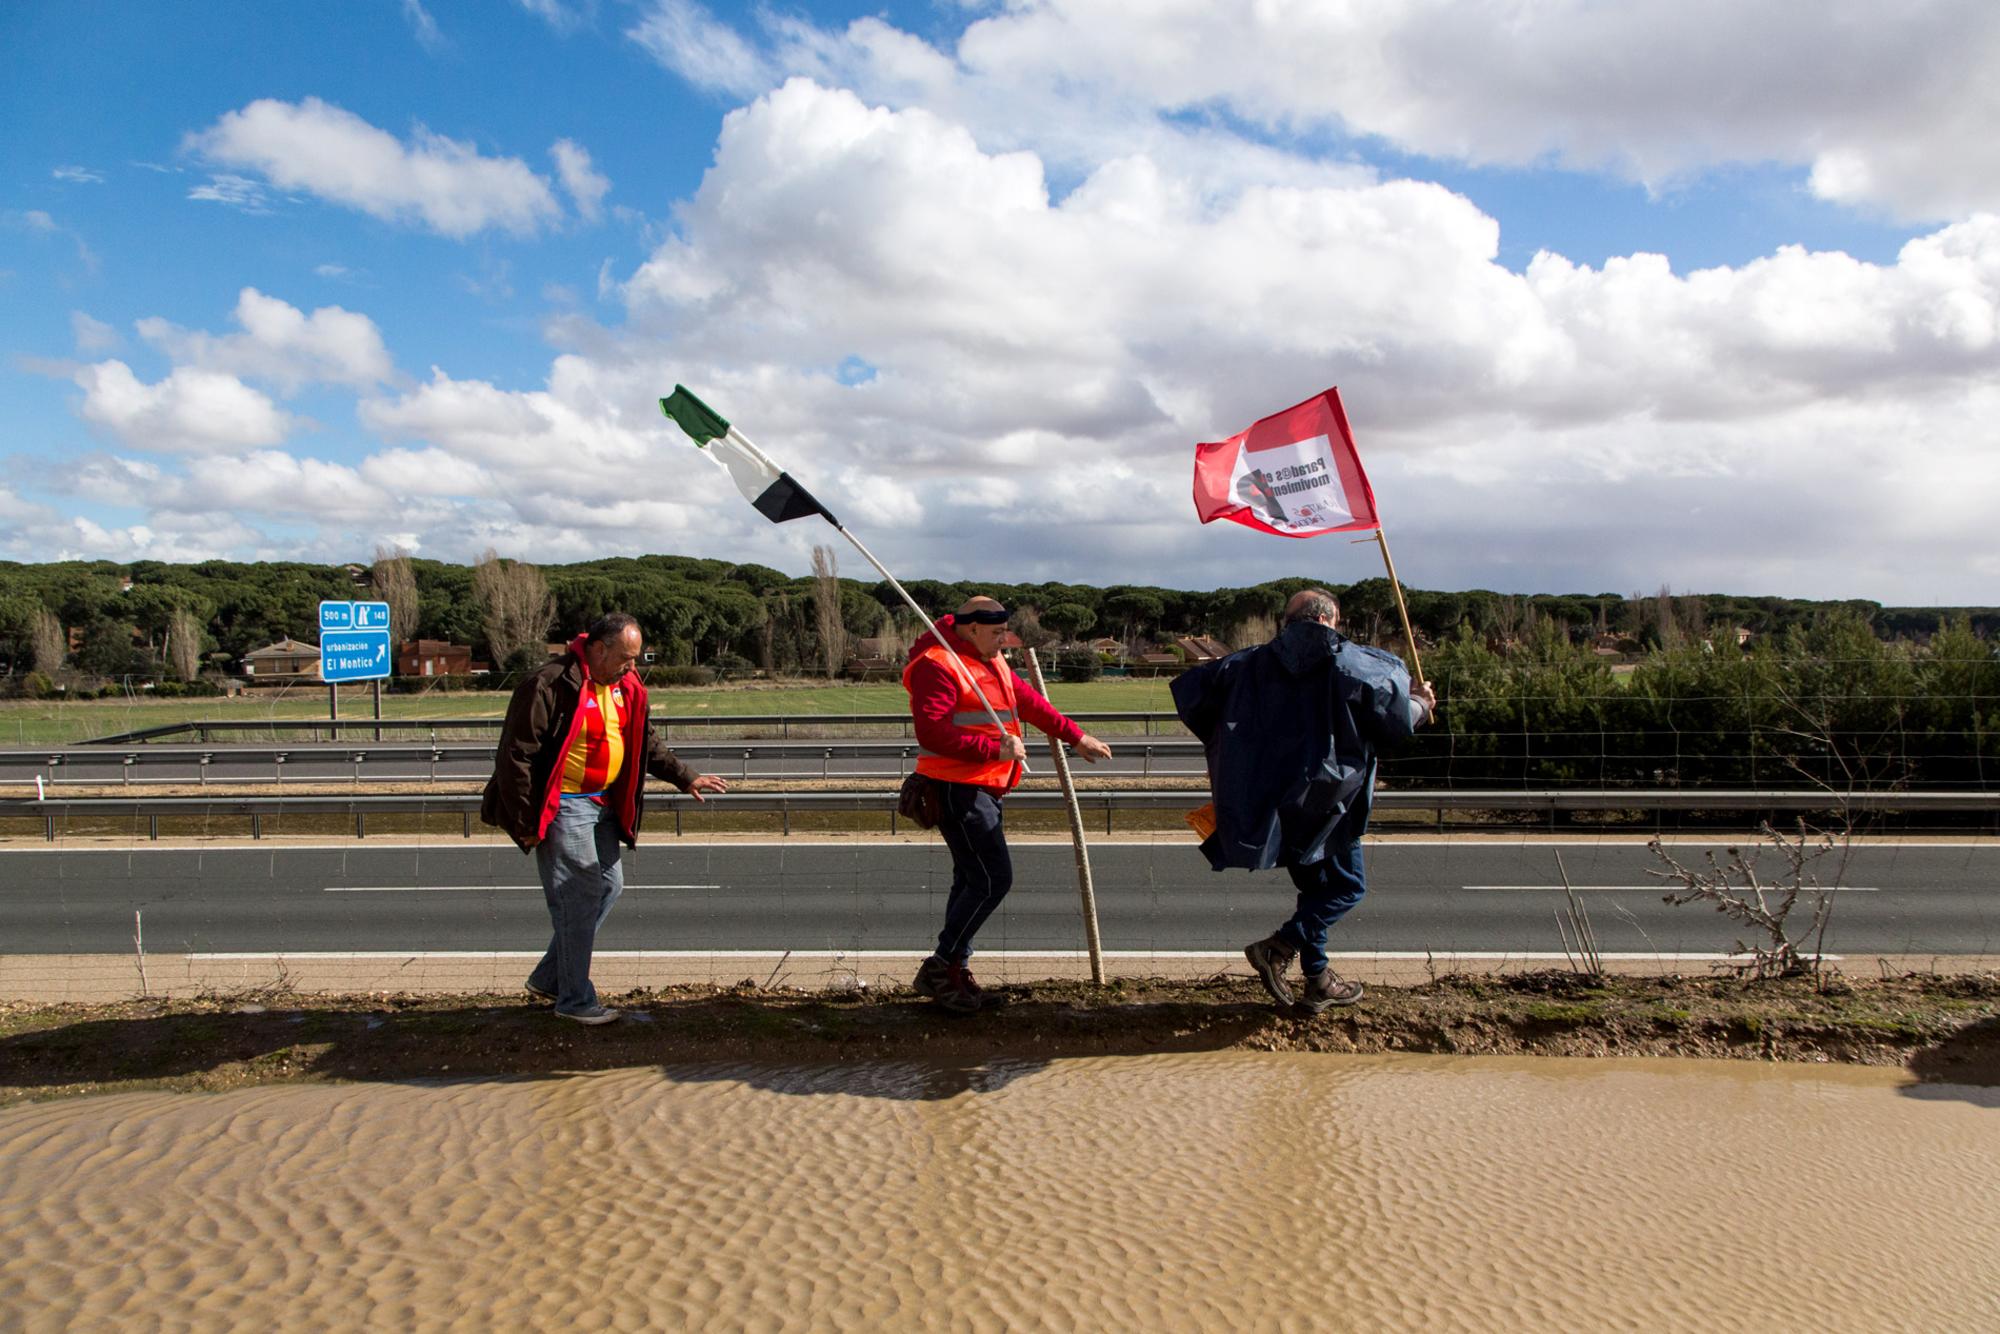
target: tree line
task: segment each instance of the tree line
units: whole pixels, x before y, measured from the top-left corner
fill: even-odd
[[[792,674],[836,673],[862,637],[906,645],[921,629],[886,581],[841,578],[833,549],[820,548],[812,575],[792,576],[766,566],[669,555],[612,558],[541,567],[488,554],[469,566],[381,550],[369,564],[100,562],[0,563],[0,673],[191,681],[204,672],[233,671],[242,654],[285,638],[316,642],[318,602],[373,597],[390,603],[394,641],[429,639],[464,645],[502,674],[541,661],[544,643],[566,639],[609,610],[634,614],[658,663]],[[2000,608],[1887,607],[1860,599],[1835,602],[1668,593],[1527,595],[1411,588],[1404,591],[1420,645],[1475,645],[1510,661],[1525,645],[1614,646],[1631,655],[1666,654],[1697,645],[1734,647],[1737,629],[1763,642],[1841,618],[1878,642],[1926,640],[1949,619],[1983,640],[2000,627]],[[1341,586],[1298,575],[1243,587],[1191,590],[1128,584],[911,580],[905,586],[928,613],[940,615],[977,593],[991,594],[1016,610],[1014,628],[1032,645],[1106,637],[1137,648],[1187,635],[1207,636],[1237,648],[1269,637],[1286,598],[1302,587],[1329,585],[1342,601],[1344,629],[1365,642],[1394,642],[1401,628],[1390,585],[1380,577]]]

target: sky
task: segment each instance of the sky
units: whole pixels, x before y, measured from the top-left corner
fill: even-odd
[[[1299,541],[1196,520],[1190,496],[1194,447],[1337,385],[1406,583],[1510,592],[1721,593],[1956,605],[2000,602],[2000,7],[1989,0],[1487,0],[1148,0],[965,0],[741,6],[678,0],[352,0],[333,6],[222,0],[14,0],[0,20],[0,560],[370,560],[379,546],[464,563],[487,551],[540,563],[666,552],[808,571],[813,544],[835,544],[844,576],[875,576],[819,519],[768,525],[658,411],[658,398],[685,383],[798,478],[899,576],[1215,588],[1298,574],[1345,584],[1380,572],[1379,552],[1339,534]]]

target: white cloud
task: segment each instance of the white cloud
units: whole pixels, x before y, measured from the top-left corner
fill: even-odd
[[[601,203],[611,186],[609,179],[597,171],[587,150],[568,139],[561,139],[552,146],[551,153],[556,160],[559,178],[564,188],[570,195],[580,215],[587,220],[596,221],[601,214]]]
[[[522,9],[542,19],[560,33],[567,33],[575,30],[585,24],[594,8],[594,0],[580,0],[575,4],[567,3],[563,0],[517,0]]]
[[[245,177],[229,173],[211,174],[207,182],[189,189],[187,198],[195,201],[219,203],[253,214],[266,214],[271,211],[269,194],[260,183]]]
[[[78,351],[87,355],[93,355],[116,350],[122,342],[122,338],[112,326],[96,319],[82,311],[72,311],[70,317],[73,338]]]
[[[258,173],[279,189],[303,191],[384,220],[421,225],[446,236],[461,238],[489,229],[531,235],[561,215],[547,182],[517,159],[485,157],[475,147],[417,127],[407,145],[348,111],[312,97],[296,104],[264,98],[223,116],[213,127],[187,137],[186,147],[215,165]]]
[[[307,516],[322,522],[363,520],[394,515],[392,497],[361,476],[356,469],[341,464],[310,458],[300,458],[280,450],[260,450],[234,458],[203,457],[189,460],[186,478],[169,507],[206,509],[215,511]]]
[[[184,329],[158,318],[143,319],[136,325],[141,336],[179,363],[267,381],[290,393],[310,383],[341,384],[364,390],[391,379],[396,373],[379,331],[369,317],[334,306],[320,307],[309,316],[284,301],[247,287],[241,290],[233,316],[244,332],[223,337]]]
[[[262,394],[231,375],[189,367],[176,368],[167,378],[149,385],[139,380],[124,362],[113,359],[78,369],[71,378],[84,392],[79,415],[134,447],[153,451],[194,453],[239,451],[281,442],[297,422]]]
[[[434,54],[444,49],[447,44],[434,18],[428,11],[421,0],[401,0],[404,16],[420,46]]]
[[[102,173],[89,168],[76,165],[63,165],[52,169],[52,179],[73,183],[91,184],[102,183],[107,179]]]
[[[1913,485],[1957,489],[1978,429],[1951,426],[1958,448],[1934,447],[1923,424],[1970,423],[1967,402],[2000,382],[2000,218],[1982,215],[1911,242],[1892,266],[1788,247],[1749,265],[1677,274],[1659,257],[1635,255],[1592,269],[1544,254],[1519,275],[1497,263],[1498,226],[1463,198],[1425,182],[1242,190],[1221,201],[1149,159],[1111,161],[1055,202],[1032,155],[987,153],[961,128],[923,111],[891,112],[798,80],[730,115],[704,186],[680,211],[680,228],[628,282],[628,363],[654,359],[737,419],[812,485],[829,478],[828,503],[903,529],[885,540],[933,571],[978,572],[958,535],[1008,527],[1010,560],[1055,578],[1063,561],[1098,560],[1124,576],[1205,581],[1203,553],[1234,548],[1217,530],[1188,533],[1186,476],[1194,440],[1218,438],[1329,383],[1341,383],[1371,463],[1385,479],[1411,478],[1396,500],[1459,566],[1411,576],[1432,584],[1482,584],[1476,524],[1463,541],[1423,521],[1441,487],[1416,471],[1419,460],[1448,457],[1467,497],[1505,514],[1542,515],[1555,485],[1575,541],[1528,542],[1536,558],[1651,587],[1698,562],[1684,530],[1633,523],[1631,486],[1721,487],[1708,504],[1739,533],[1755,532],[1787,468],[1811,468],[1816,494],[1868,495],[1883,449],[1877,435],[1833,430],[1844,405],[1894,411],[1923,447],[1897,456]],[[849,389],[835,372],[851,356],[876,369],[874,379]],[[1248,558],[1279,574],[1293,549],[1265,546]],[[1792,542],[1763,522],[1775,570]],[[870,485],[892,441],[893,483]],[[1620,534],[1615,548],[1592,548],[1602,530]],[[749,534],[767,553],[789,539]]]
[[[1117,0],[1018,0],[971,24],[949,52],[871,17],[836,31],[766,16],[761,44],[719,21],[692,0],[662,0],[631,35],[668,68],[698,84],[745,96],[802,73],[897,107],[926,107],[971,127],[984,144],[1033,147],[1050,162],[1087,167],[1119,153],[1202,153],[1231,180],[1244,174],[1211,149],[1234,142],[1245,153],[1264,152],[1239,136],[1198,128],[1217,111],[1281,139],[1300,128],[1377,137],[1404,151],[1477,163],[1607,170],[1657,187],[1717,165],[1776,162],[1805,168],[1819,196],[1915,220],[1946,220],[2000,208],[2000,82],[2000,9],[1982,0],[1944,0],[1910,10],[1854,0],[1745,5],[1725,0],[1642,0],[1612,6],[1581,0],[1496,4],[1475,0],[1420,0],[1398,5],[1330,5],[1318,0],[1269,0],[1250,7],[1168,0],[1135,7]]]
[[[775,68],[732,28],[720,22],[694,0],[654,0],[650,8],[627,33],[663,65],[698,86],[737,95],[750,95],[769,87]]]
[[[30,500],[0,484],[0,557],[28,562],[47,562],[78,559],[104,559],[128,562],[143,559],[192,563],[268,545],[261,534],[235,520],[210,515],[149,517],[149,521],[121,527],[104,525],[86,517],[66,515],[54,507]]]

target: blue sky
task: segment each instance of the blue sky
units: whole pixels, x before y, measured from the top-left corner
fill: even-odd
[[[2000,18],[1992,5],[1940,3],[1901,17],[1862,4],[1414,3],[1360,16],[1315,3],[1118,5],[1092,0],[743,7],[664,0],[360,0],[337,6],[134,2],[0,7],[0,422],[0,559],[368,558],[380,544],[463,561],[485,549],[546,562],[659,550],[804,568],[826,528],[765,526],[659,417],[653,400],[686,381],[815,489],[896,569],[914,575],[1221,586],[1289,573],[1365,578],[1368,549],[1196,525],[1187,496],[1192,445],[1340,384],[1406,578],[1419,586],[1541,591],[1712,591],[1991,603],[2000,561],[1986,508],[2000,486],[1990,423],[2000,388],[2000,155],[1994,145]]]

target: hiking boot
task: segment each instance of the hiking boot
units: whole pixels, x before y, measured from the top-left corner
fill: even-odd
[[[960,985],[975,997],[981,1009],[990,1009],[1002,1007],[1008,1002],[1000,992],[983,989],[975,980],[968,965],[959,969],[961,977]]]
[[[1277,935],[1273,935],[1244,947],[1244,954],[1267,990],[1280,1007],[1290,1008],[1295,1000],[1284,975],[1297,956],[1297,951]]]
[[[556,993],[541,989],[530,981],[523,984],[523,989],[537,1004],[554,1004],[557,999]]]
[[[933,997],[939,1006],[949,1013],[963,1015],[976,1013],[982,1008],[985,994],[972,977],[969,970],[964,965],[947,965],[947,976],[934,993]]]
[[[620,1011],[593,1004],[589,1009],[578,1011],[565,1011],[558,1009],[553,1012],[559,1016],[578,1023],[592,1026],[607,1024],[620,1018]]]
[[[950,979],[950,965],[933,954],[922,962],[912,983],[913,990],[922,998],[937,999]]]
[[[1330,968],[1319,973],[1305,975],[1300,997],[1294,1007],[1294,1012],[1302,1017],[1314,1017],[1330,1007],[1351,1005],[1361,1000],[1365,994],[1365,988],[1357,981],[1340,979]]]

